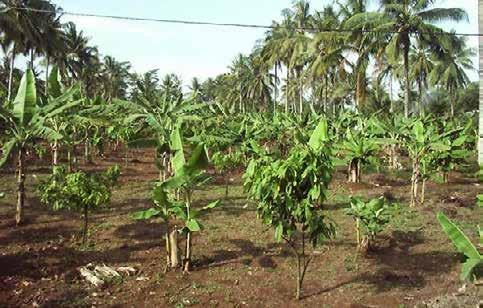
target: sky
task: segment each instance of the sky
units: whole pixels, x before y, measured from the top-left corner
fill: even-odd
[[[65,15],[63,21],[72,21],[91,39],[91,43],[99,48],[100,54],[113,56],[119,61],[131,61],[133,70],[140,73],[153,69],[159,69],[159,74],[176,73],[181,77],[186,85],[195,76],[204,79],[226,72],[227,68],[238,53],[249,53],[258,39],[263,38],[265,30],[255,29],[154,23],[150,22],[127,21]],[[142,0],[135,1],[119,0],[54,0],[64,11],[69,12],[165,19],[174,19],[232,23],[256,24],[269,25],[272,20],[280,20],[280,14],[283,9],[291,6],[293,0],[246,0],[242,1],[226,0]],[[446,29],[454,29],[458,32],[478,33],[478,0],[441,0],[436,5],[440,7],[462,7],[469,13],[469,23],[440,25]],[[321,9],[326,5],[335,1],[323,0],[312,0],[312,6],[316,9]],[[471,38],[468,44],[477,49],[477,38]],[[470,79],[477,80],[477,70],[469,73]],[[478,64],[476,56],[473,63]]]

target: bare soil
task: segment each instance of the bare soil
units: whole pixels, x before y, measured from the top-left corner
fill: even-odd
[[[453,173],[448,184],[428,183],[426,205],[415,209],[408,208],[409,181],[386,172],[365,174],[362,184],[346,184],[343,170],[337,172],[329,193],[327,213],[338,225],[338,236],[319,248],[304,283],[304,298],[300,301],[294,300],[295,280],[295,259],[285,244],[275,242],[272,230],[257,220],[254,204],[247,201],[242,189],[240,174],[230,174],[229,196],[225,200],[225,179],[216,174],[210,184],[194,193],[196,205],[201,206],[213,200],[223,199],[221,206],[203,217],[204,230],[194,236],[193,249],[194,267],[191,273],[172,272],[164,273],[165,255],[163,236],[164,228],[161,221],[137,222],[130,217],[134,211],[149,208],[152,184],[159,176],[152,159],[152,151],[134,151],[126,167],[122,156],[114,153],[104,160],[96,160],[95,164],[81,165],[84,170],[102,170],[116,162],[122,166],[122,175],[109,205],[91,216],[88,248],[81,248],[79,237],[81,218],[79,213],[55,212],[40,204],[34,193],[34,184],[49,171],[48,164],[35,159],[30,160],[27,188],[26,224],[17,228],[14,223],[15,184],[13,172],[0,173],[0,190],[7,194],[0,202],[0,307],[92,307],[316,307],[392,307],[435,306],[439,298],[457,298],[455,307],[475,306],[480,290],[457,293],[462,284],[459,280],[460,259],[434,217],[441,210],[457,222],[477,244],[476,225],[481,222],[482,212],[475,205],[475,195],[483,191],[472,175]],[[377,241],[377,249],[366,256],[356,254],[354,222],[344,214],[350,195],[370,197],[385,196],[396,204],[398,214]],[[79,276],[77,268],[88,263],[136,267],[137,273],[100,289],[93,287]]]

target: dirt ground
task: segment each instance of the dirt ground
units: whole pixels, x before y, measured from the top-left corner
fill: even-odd
[[[6,192],[6,198],[0,200],[0,307],[106,307],[394,307],[446,307],[476,307],[482,291],[471,287],[462,292],[459,279],[460,259],[434,217],[441,210],[458,223],[477,244],[477,223],[481,223],[482,211],[475,206],[475,195],[483,190],[471,174],[453,173],[449,184],[428,183],[427,202],[422,208],[408,209],[409,183],[407,173],[367,172],[363,177],[363,184],[347,185],[343,169],[336,173],[327,202],[327,214],[337,222],[338,236],[319,248],[304,283],[304,298],[299,302],[294,300],[295,280],[295,259],[286,245],[274,241],[273,231],[256,218],[255,206],[246,200],[238,175],[232,175],[228,199],[224,198],[224,179],[218,177],[194,194],[196,204],[200,206],[217,199],[223,199],[221,206],[201,218],[206,229],[194,236],[193,248],[194,268],[190,274],[175,272],[164,273],[165,256],[162,221],[136,222],[130,216],[137,210],[149,208],[152,183],[159,177],[150,151],[137,151],[126,167],[121,156],[114,155],[90,165],[80,165],[85,170],[101,170],[117,162],[122,168],[122,175],[109,205],[91,216],[88,248],[82,248],[79,242],[80,214],[50,211],[35,198],[33,185],[49,171],[47,164],[31,160],[28,178],[27,224],[18,228],[14,223],[15,185],[13,173],[4,170],[0,175],[0,191]],[[344,214],[350,195],[373,197],[384,195],[395,203],[397,215],[377,241],[377,250],[366,256],[356,254],[354,222]],[[100,289],[93,287],[79,276],[77,268],[89,263],[113,266],[131,266],[139,270],[136,274]]]

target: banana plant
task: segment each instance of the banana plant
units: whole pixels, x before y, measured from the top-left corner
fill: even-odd
[[[370,200],[366,202],[362,198],[352,197],[350,202],[351,206],[346,210],[346,214],[354,218],[356,222],[356,236],[358,249],[364,252],[370,251],[373,247],[373,243],[377,234],[383,231],[386,224],[389,223],[391,216],[389,212],[389,208],[384,198],[378,198]]]
[[[475,271],[483,266],[483,257],[478,250],[469,239],[461,230],[458,226],[449,219],[441,212],[437,214],[437,218],[441,225],[443,230],[452,242],[454,245],[457,251],[465,255],[466,259],[462,266],[460,277],[461,280],[472,280],[475,276]],[[483,242],[483,237],[480,229],[480,242]]]
[[[51,139],[50,139],[52,155],[52,165],[55,166],[59,164],[59,154],[61,143],[72,144],[75,134],[76,125],[73,125],[72,116],[74,115],[67,113],[60,113],[55,116],[48,118],[45,124],[55,133]],[[54,65],[49,76],[48,83],[47,103],[55,101],[63,102],[65,103],[71,101],[78,101],[79,105],[82,100],[78,97],[80,93],[80,86],[76,85],[66,89],[61,82],[58,67]],[[70,154],[72,151],[69,146],[69,172],[72,168],[70,158]]]
[[[134,214],[134,218],[142,220],[154,217],[162,217],[166,223],[168,232],[165,234],[167,249],[167,260],[168,268],[176,268],[180,264],[178,254],[177,234],[179,233],[185,236],[185,242],[184,257],[182,263],[183,271],[189,272],[191,268],[192,250],[192,233],[201,231],[202,225],[198,218],[201,212],[212,209],[218,205],[219,201],[213,202],[199,209],[192,208],[193,195],[194,189],[206,183],[210,178],[205,174],[204,170],[208,165],[208,157],[206,151],[205,145],[202,143],[197,144],[192,151],[190,157],[186,159],[184,153],[184,145],[181,137],[180,128],[178,127],[172,132],[170,145],[173,156],[171,163],[174,173],[172,177],[163,182],[157,184],[154,191],[153,199],[157,208],[152,208],[146,211],[141,211]],[[169,230],[169,217],[173,217],[183,222],[183,227],[179,229],[176,226],[173,231]],[[170,197],[169,192],[177,196],[177,192],[181,192],[181,198]]]
[[[453,122],[443,126],[443,136],[439,142],[444,146],[439,151],[435,151],[434,159],[438,171],[442,173],[444,183],[448,183],[449,177],[449,173],[457,167],[455,166],[460,166],[464,165],[467,158],[471,155],[472,151],[467,148],[467,144],[471,144],[471,139],[469,131],[471,128],[471,121],[464,127],[460,127]]]
[[[0,159],[0,168],[4,166],[13,152],[17,152],[17,182],[18,190],[15,220],[18,226],[22,223],[24,219],[25,187],[26,170],[25,159],[26,150],[31,146],[33,141],[38,139],[49,140],[61,139],[63,137],[46,125],[47,120],[54,117],[79,104],[79,101],[70,101],[67,99],[53,99],[43,106],[38,103],[36,92],[36,84],[33,72],[29,68],[22,78],[17,95],[12,104],[8,104],[0,107],[0,117],[6,123],[7,139],[4,143],[2,149],[2,156]],[[65,96],[70,98],[70,94]]]
[[[430,155],[434,155],[434,151],[444,151],[448,148],[441,141],[448,133],[440,135],[431,120],[415,118],[413,119],[409,130],[408,130],[404,140],[404,144],[407,151],[412,162],[411,193],[410,206],[413,207],[422,200],[424,202],[424,195],[422,195],[418,201],[419,189],[419,184],[422,179],[421,173],[423,168],[425,174],[432,172],[428,168],[435,165],[430,163],[429,164]],[[424,194],[426,181],[422,181],[421,193]]]
[[[170,99],[164,94],[155,101],[150,101],[145,98],[141,98],[135,102],[131,102],[118,100],[114,103],[125,107],[131,114],[124,119],[124,125],[138,125],[140,132],[144,132],[146,137],[139,136],[130,141],[128,145],[145,146],[156,146],[157,150],[155,156],[155,160],[160,171],[160,179],[165,178],[170,174],[165,173],[169,168],[171,156],[168,152],[159,152],[159,150],[168,149],[168,145],[172,132],[180,123],[190,121],[200,121],[204,118],[200,113],[210,105],[204,103],[194,104],[189,100],[183,100],[179,99],[175,100]]]
[[[399,152],[405,135],[407,135],[410,128],[410,123],[404,115],[400,114],[395,114],[384,118],[380,121],[377,122],[380,130],[384,132],[384,134],[380,140],[386,151],[387,158],[388,168],[392,170],[401,169],[402,167],[399,157]]]
[[[348,165],[348,178],[349,182],[358,183],[361,181],[362,171],[362,167],[367,164],[373,163],[374,165],[377,161],[377,153],[379,149],[379,145],[377,140],[373,138],[364,131],[362,130],[355,130],[347,129],[346,137],[339,146],[339,151],[344,157],[344,159]]]

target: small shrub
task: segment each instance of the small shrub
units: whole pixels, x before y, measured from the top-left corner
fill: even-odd
[[[117,165],[108,169],[104,173],[98,174],[88,174],[82,171],[67,174],[64,166],[57,166],[53,168],[52,175],[44,182],[38,185],[37,189],[42,203],[50,207],[55,211],[64,209],[76,211],[82,211],[84,220],[82,229],[83,239],[83,245],[86,244],[88,228],[88,213],[99,208],[109,203],[111,195],[111,188],[116,182],[120,174],[119,168]]]

